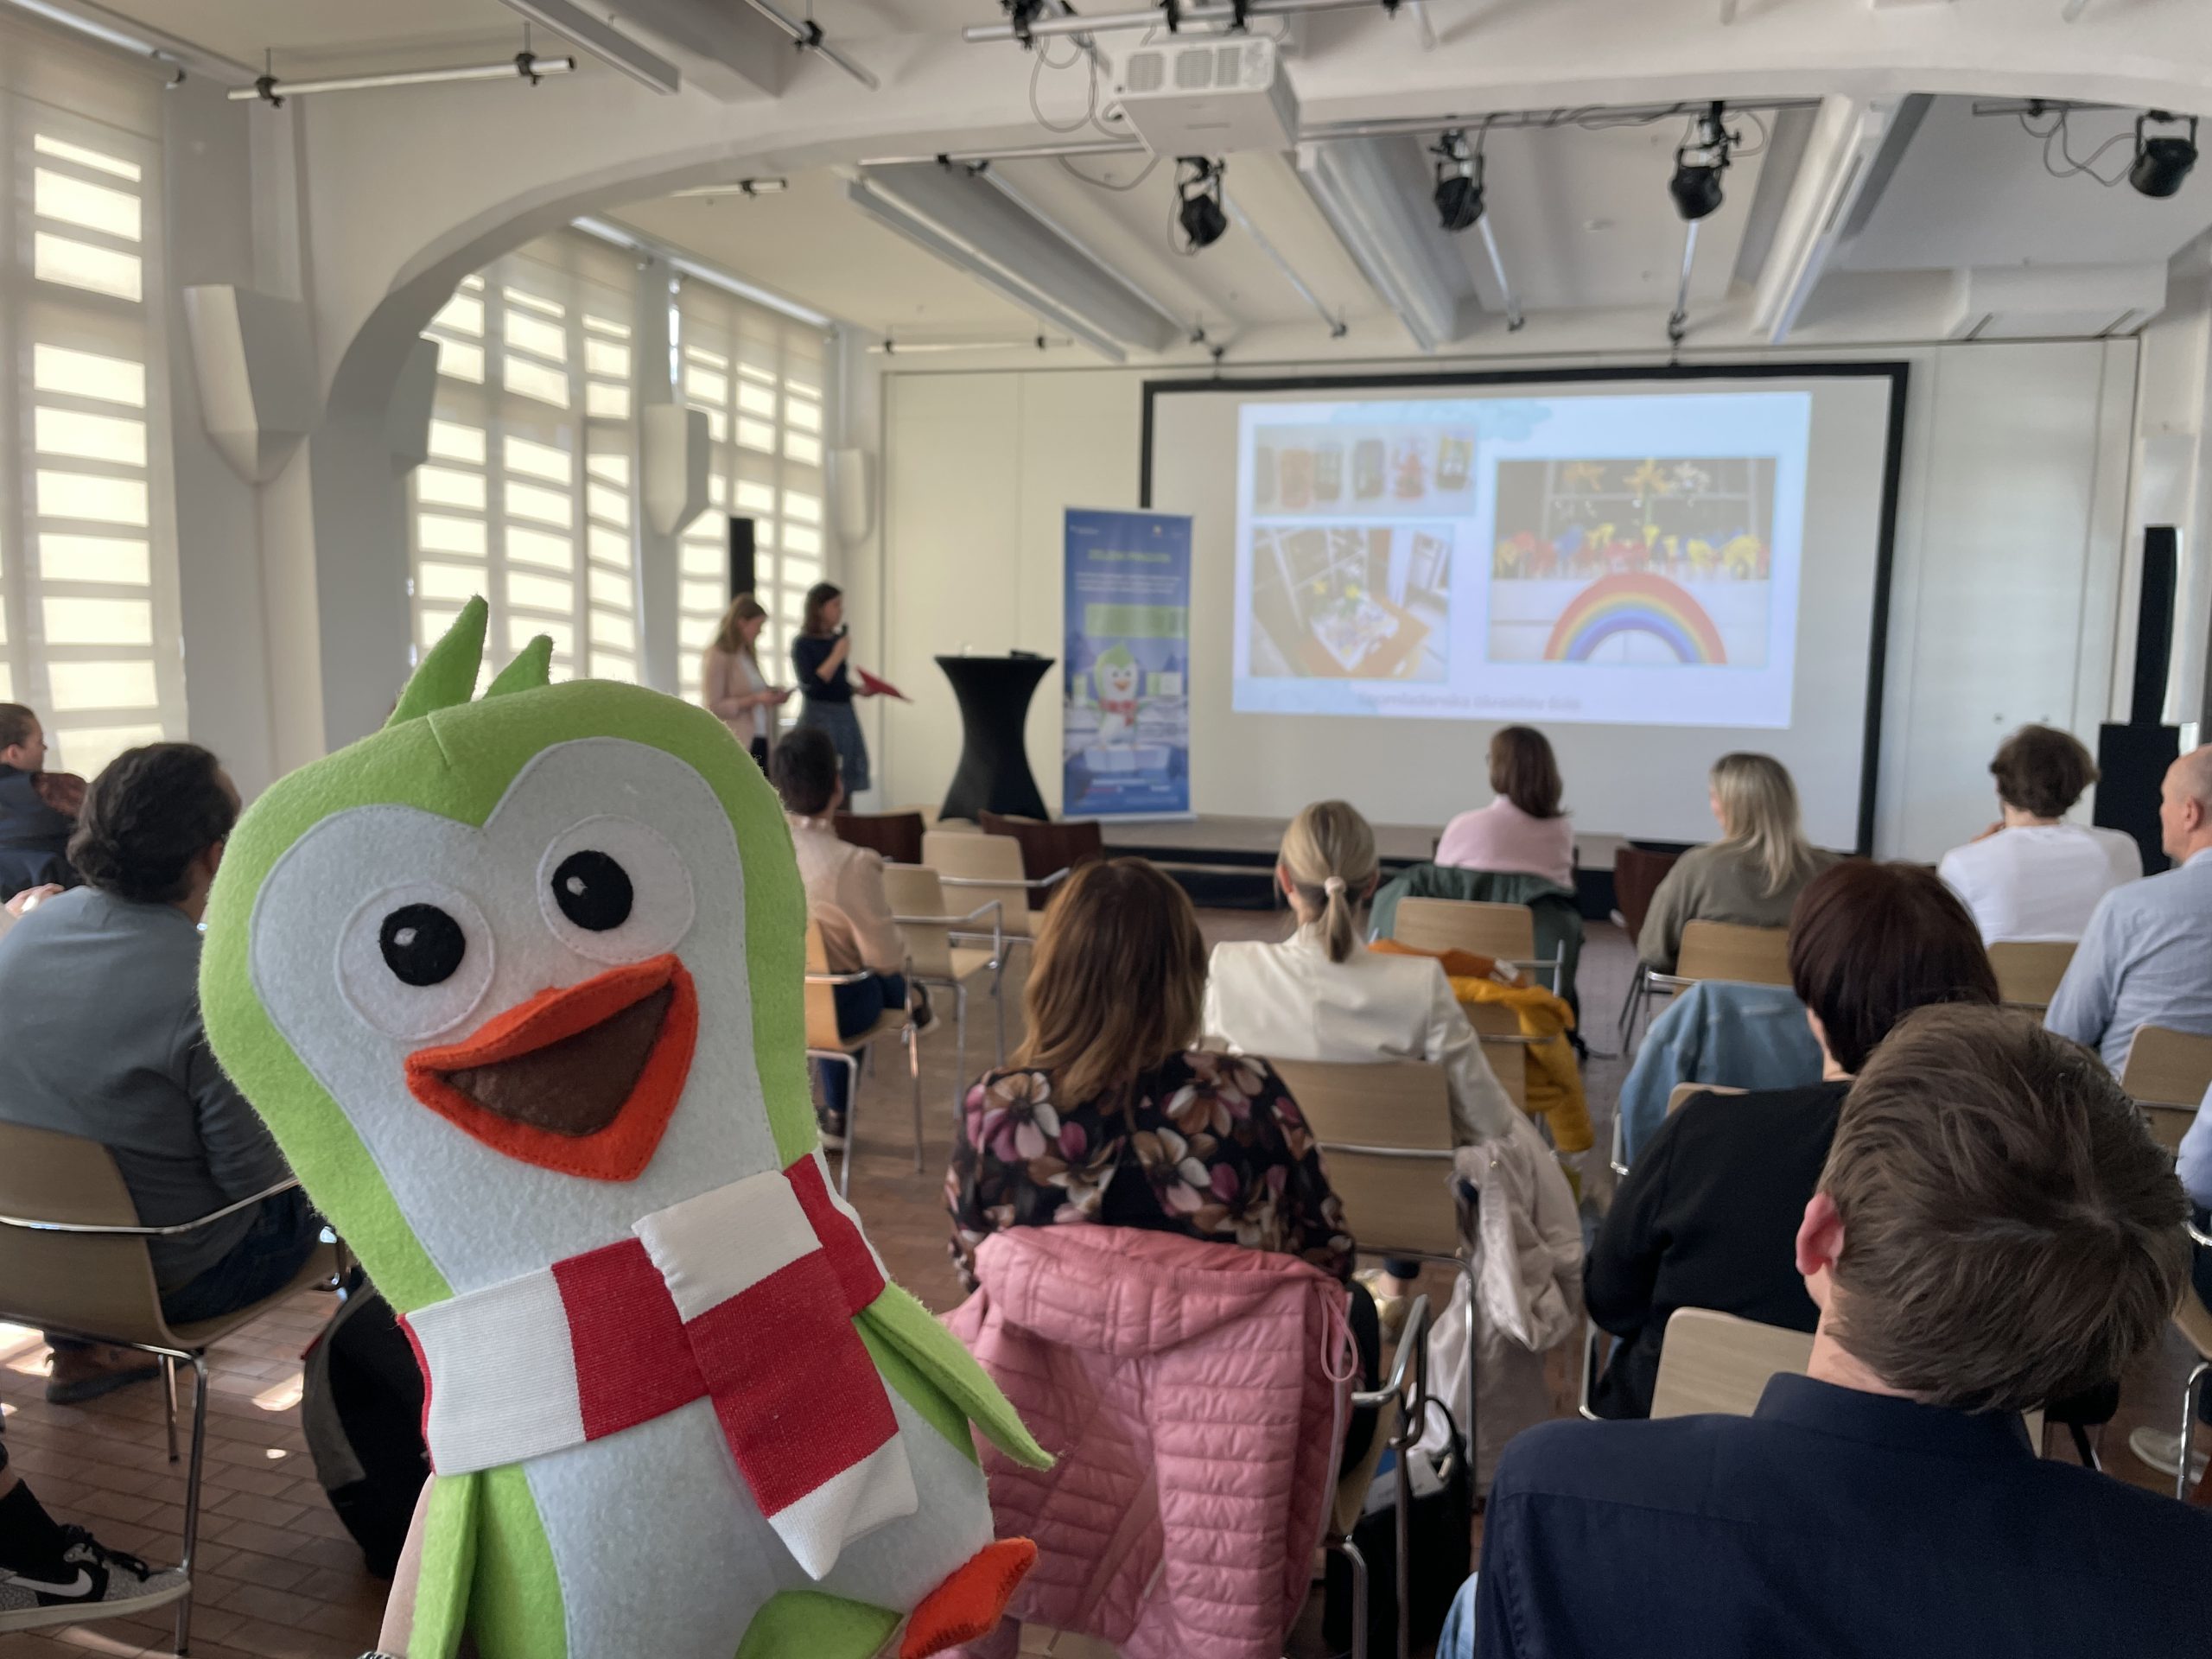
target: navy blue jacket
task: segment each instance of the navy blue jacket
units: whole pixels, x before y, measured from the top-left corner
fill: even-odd
[[[0,901],[29,887],[50,883],[75,887],[79,880],[66,857],[67,844],[74,826],[72,819],[48,806],[37,791],[33,774],[0,764]]]
[[[1503,1455],[1489,1500],[1477,1595],[1476,1652],[1481,1658],[1724,1659],[2030,1659],[2030,1656],[2171,1656],[2212,1654],[2212,1515],[2075,1465],[2035,1459],[2017,1415],[1979,1416],[1785,1375],[1771,1380],[1753,1417],[1694,1416],[1646,1422],[1550,1422],[1518,1436]]]

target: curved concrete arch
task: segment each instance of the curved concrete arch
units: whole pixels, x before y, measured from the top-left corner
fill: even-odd
[[[303,116],[316,214],[308,228],[308,294],[327,374],[326,410],[307,454],[271,490],[277,517],[308,543],[318,649],[306,677],[319,696],[321,739],[334,747],[375,727],[404,674],[407,653],[405,487],[386,447],[386,415],[406,351],[463,275],[583,213],[749,172],[786,173],[875,154],[1033,142],[1027,56],[1014,48],[965,47],[951,31],[868,42],[870,62],[887,73],[882,91],[865,95],[833,69],[810,60],[779,99],[725,105],[695,90],[660,99],[611,74],[580,76],[558,96],[511,91],[503,101],[444,87],[312,104]],[[1582,7],[1497,7],[1449,29],[1436,51],[1418,53],[1409,27],[1380,28],[1364,13],[1308,18],[1296,73],[1308,122],[1552,105],[1567,108],[1695,97],[1931,92],[1991,96],[2063,96],[2212,111],[2212,8],[2197,0],[2145,0],[2069,28],[2056,0],[1962,0],[1897,10],[1860,0],[1824,0],[1720,26],[1719,0],[1640,0],[1609,9],[1608,32],[1593,36]]]

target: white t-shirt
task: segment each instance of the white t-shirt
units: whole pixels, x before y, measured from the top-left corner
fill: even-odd
[[[2014,826],[1947,853],[1937,873],[1967,906],[1986,943],[2005,941],[2075,941],[2081,938],[2099,901],[2113,888],[2142,877],[2140,853],[2133,839],[2116,830],[2069,823]]]

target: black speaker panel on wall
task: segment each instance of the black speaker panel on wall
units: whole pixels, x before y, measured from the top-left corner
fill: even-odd
[[[2155,874],[2170,867],[2163,850],[2159,809],[2164,774],[2179,753],[2179,728],[2161,723],[2170,670],[2177,574],[2178,536],[2171,526],[2153,526],[2145,530],[2130,720],[2126,724],[2107,723],[2100,728],[2097,760],[2101,778],[2096,790],[2094,820],[2100,826],[2122,830],[2138,842],[2145,874]]]
[[[750,518],[733,516],[728,518],[728,561],[731,596],[757,592],[756,579],[754,521]]]

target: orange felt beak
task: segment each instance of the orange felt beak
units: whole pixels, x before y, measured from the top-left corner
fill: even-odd
[[[548,990],[493,1017],[461,1042],[413,1052],[404,1063],[407,1086],[415,1098],[493,1150],[539,1167],[593,1179],[626,1182],[640,1174],[652,1159],[683,1091],[696,1047],[698,1009],[693,980],[677,957],[671,953],[601,974],[572,986]]]

